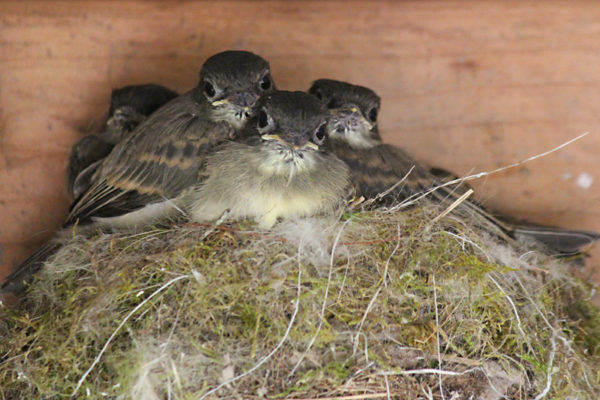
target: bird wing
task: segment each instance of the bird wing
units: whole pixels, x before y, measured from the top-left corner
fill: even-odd
[[[435,188],[444,184],[444,180],[433,174],[400,148],[385,144],[363,149],[351,148],[342,144],[333,147],[335,154],[346,162],[352,171],[355,189],[368,198],[373,198],[398,184],[393,190],[377,202],[381,204],[394,205],[408,199],[415,199]],[[537,226],[526,223],[518,225],[506,218],[493,215],[475,200],[470,198],[459,204],[453,211],[467,216],[476,224],[499,237],[509,241],[513,239],[520,241],[531,239],[543,244],[555,255],[571,255],[578,254],[580,248],[600,239],[600,233],[590,231],[572,230],[551,227]],[[429,193],[429,198],[447,208],[470,188],[466,185],[461,186],[451,185],[437,188]],[[450,174],[445,173],[446,178]]]
[[[427,192],[431,191],[430,196],[437,202],[449,204],[453,202],[468,191],[470,188],[467,184],[462,182],[457,184],[445,185],[446,182],[454,179],[448,174],[445,176],[437,176],[430,172],[430,169],[420,164],[402,149],[391,145],[383,144],[374,148],[383,160],[384,166],[384,174],[388,180],[405,178],[400,188],[402,195],[413,199]],[[401,175],[397,178],[395,175]],[[478,203],[477,206],[482,207]]]
[[[152,116],[142,123],[123,141],[118,144],[102,163],[93,177],[91,188],[72,204],[66,225],[71,224],[78,220],[82,223],[89,221],[93,217],[110,217],[122,215],[140,208],[151,203],[174,198],[195,182],[205,156],[214,146],[231,138],[233,129],[225,123],[211,121],[206,107],[199,107],[188,93],[177,98],[155,112]]]
[[[383,144],[367,148],[353,148],[343,143],[336,143],[332,146],[334,153],[348,165],[352,172],[352,180],[357,193],[367,198],[372,198],[394,187],[394,188],[382,201],[387,204],[400,202],[414,195],[422,193],[431,188],[435,182],[435,178],[427,170],[401,149],[394,146]]]
[[[335,154],[348,164],[351,170],[354,187],[357,193],[369,199],[377,198],[377,203],[388,206],[397,205],[404,202],[418,199],[427,193],[429,199],[444,206],[448,207],[469,189],[466,185],[457,185],[443,186],[444,182],[431,173],[403,150],[393,145],[383,144],[367,148],[353,148],[342,143],[336,143],[333,147]],[[463,202],[456,208],[456,212],[467,213],[477,220],[479,224],[494,232],[503,238],[510,229],[488,212],[478,203],[470,199]]]
[[[87,135],[80,139],[73,147],[69,157],[69,161],[67,173],[67,183],[69,192],[73,193],[73,187],[78,179],[80,174],[90,165],[107,156],[111,151],[113,146],[105,141],[97,135]]]
[[[0,293],[12,293],[17,294],[22,293],[33,280],[34,276],[43,266],[46,260],[61,247],[59,243],[51,241],[47,243],[30,256],[14,271],[6,277],[0,288]]]

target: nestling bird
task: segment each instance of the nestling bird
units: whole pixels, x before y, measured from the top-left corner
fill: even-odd
[[[175,92],[163,86],[152,84],[145,84],[143,85],[134,85],[112,90],[110,98],[110,106],[107,119],[102,131],[96,134],[89,134],[80,139],[73,147],[70,154],[67,171],[68,192],[72,194],[73,198],[77,198],[89,188],[91,178],[101,161],[109,154],[113,147],[135,128],[141,122],[157,109],[179,95]]]
[[[377,122],[380,106],[380,98],[371,89],[335,80],[322,79],[314,82],[308,92],[313,95],[329,108],[331,117],[327,126],[329,139],[328,146],[338,157],[345,161],[352,171],[352,182],[357,193],[367,198],[374,198],[383,193],[387,194],[377,201],[381,204],[396,204],[404,200],[417,197],[435,187],[439,186],[442,182],[424,166],[418,164],[408,153],[397,147],[382,143],[378,130]],[[576,254],[581,247],[600,239],[600,234],[596,232],[537,226],[517,226],[490,214],[479,204],[473,201],[467,200],[459,205],[458,211],[468,211],[481,217],[479,220],[496,235],[522,240],[534,239],[548,247],[553,252],[561,255]],[[432,199],[448,206],[467,190],[463,187],[451,188],[443,187],[430,193]]]
[[[197,181],[204,158],[216,145],[235,138],[254,112],[254,106],[259,97],[275,90],[268,62],[253,53],[242,51],[226,51],[210,57],[203,66],[200,73],[200,82],[195,88],[164,105],[143,122],[124,140],[119,142],[98,168],[92,179],[92,186],[72,206],[66,224],[79,220],[79,224],[93,221],[102,226],[115,227],[140,227],[154,223],[177,213],[177,207],[172,201]]]
[[[377,94],[368,88],[339,81],[324,79],[314,81],[309,92],[329,108],[331,116],[327,126],[328,136],[328,148],[348,164],[351,170],[352,179],[357,195],[372,198],[394,186],[410,171],[409,177],[384,197],[379,200],[380,204],[391,204],[399,202],[430,188],[433,183],[433,178],[426,168],[415,161],[408,153],[397,147],[382,143],[377,123],[381,100]]]
[[[188,92],[168,102],[143,121],[103,159],[90,179],[90,187],[71,206],[65,227],[75,223],[88,224],[103,228],[136,228],[161,222],[179,213],[177,202],[196,183],[206,156],[217,145],[236,138],[254,113],[256,101],[263,95],[275,91],[268,62],[259,56],[245,51],[225,51],[209,57],[201,67],[199,84]],[[21,292],[50,254],[55,251],[56,245],[48,244],[29,257],[6,279],[1,291]]]
[[[341,204],[349,184],[349,171],[347,166],[334,155],[324,150],[324,143],[326,139],[327,110],[315,99],[305,93],[280,91],[267,96],[262,101],[255,121],[244,130],[244,141],[227,143],[207,158],[207,165],[203,173],[207,176],[190,198],[190,214],[193,221],[215,220],[228,210],[228,218],[237,219],[250,217],[256,220],[261,228],[269,228],[280,218],[290,218],[330,212]]]

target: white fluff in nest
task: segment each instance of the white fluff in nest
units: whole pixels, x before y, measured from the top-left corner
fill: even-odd
[[[301,218],[288,220],[284,220],[273,228],[273,234],[281,237],[298,248],[298,254],[303,262],[307,262],[316,266],[328,265],[330,261],[330,250],[331,244],[340,226],[334,218],[314,218]]]

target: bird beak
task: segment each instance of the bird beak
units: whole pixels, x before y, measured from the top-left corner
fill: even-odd
[[[132,125],[131,127],[126,127],[126,129],[133,129],[134,126],[141,122],[144,118],[143,114],[138,113],[132,108],[128,106],[124,106],[115,109],[112,116],[106,122],[107,126],[117,126]]]
[[[134,110],[129,107],[125,106],[126,107],[120,107],[115,109],[111,118],[116,119],[128,119],[132,118],[136,114]]]
[[[217,100],[211,103],[214,107],[225,106],[231,106],[236,108],[244,112],[249,113],[254,107],[256,103],[259,98],[259,94],[252,92],[234,92],[223,99]]]
[[[267,134],[261,136],[262,139],[268,141],[277,141],[285,143],[281,138],[280,136],[276,134],[270,135],[271,134]]]
[[[319,147],[318,145],[314,143],[309,141],[303,146],[306,147],[311,148],[311,149],[319,151]]]
[[[229,105],[230,103],[228,99],[224,99],[220,100],[217,100],[212,102],[211,105],[212,105],[216,107],[217,106]]]
[[[220,100],[214,101],[210,104],[215,107],[230,106],[237,108],[242,111],[248,114],[252,107],[246,106],[240,106],[230,101],[230,100],[226,98]]]
[[[375,126],[370,121],[366,119],[358,107],[354,105],[349,105],[339,108],[330,110],[331,117],[334,122],[342,122],[348,126],[366,125],[369,131]]]

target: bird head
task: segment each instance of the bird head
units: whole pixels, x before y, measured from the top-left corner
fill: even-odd
[[[255,113],[256,103],[262,95],[270,93],[276,89],[271,76],[269,63],[261,57],[250,52],[244,51],[225,51],[216,54],[206,60],[200,72],[200,82],[194,91],[197,98],[207,101],[211,106],[214,119],[228,122],[237,129],[242,128]]]
[[[278,91],[266,96],[261,100],[254,124],[251,128],[255,134],[259,135],[262,145],[269,150],[269,159],[266,163],[271,163],[276,170],[280,167],[285,169],[285,165],[289,165],[299,170],[313,166],[317,155],[322,151],[321,147],[326,139],[326,128],[328,117],[327,111],[318,100],[308,94],[301,92]]]
[[[177,93],[165,87],[154,84],[146,84],[144,85],[132,85],[112,90],[108,118],[106,122],[106,140],[110,143],[114,145],[130,132],[143,120],[159,108],[179,95]]]
[[[379,96],[368,88],[339,81],[326,79],[321,79],[314,82],[308,92],[319,100],[329,109],[330,117],[327,127],[327,134],[332,141],[342,141],[353,147],[370,147],[381,142],[378,131],[377,120],[381,102]]]

